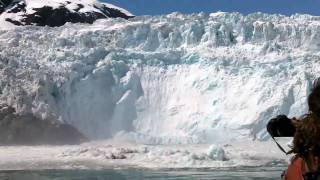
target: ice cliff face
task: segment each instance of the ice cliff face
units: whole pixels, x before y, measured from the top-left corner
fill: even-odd
[[[175,13],[166,16],[148,17],[137,17],[129,20],[119,19],[111,19],[99,20],[92,25],[76,24],[68,24],[62,27],[51,28],[47,27],[23,27],[8,31],[4,30],[0,31],[0,100],[14,107],[21,113],[33,112],[38,117],[46,118],[53,117],[72,124],[91,138],[108,138],[114,136],[149,143],[188,143],[211,142],[249,138],[268,139],[264,124],[272,117],[281,113],[291,116],[299,116],[307,111],[306,98],[310,90],[312,80],[320,74],[320,63],[320,18],[304,15],[297,15],[289,17],[256,13],[246,16],[236,13],[216,13],[208,15],[202,14],[184,15]]]
[[[16,25],[19,26],[29,25],[48,26],[54,27],[57,26],[61,26],[68,22],[77,23],[93,23],[96,19],[111,18],[123,18],[127,19],[133,17],[131,13],[123,9],[107,3],[101,3],[97,1],[93,0],[79,0],[75,1],[61,0],[0,0],[0,22],[2,27],[11,28]]]

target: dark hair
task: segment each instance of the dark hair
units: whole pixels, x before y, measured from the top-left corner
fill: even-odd
[[[306,160],[310,161],[311,156],[312,157],[320,157],[320,86],[316,86],[312,91],[308,98],[309,113],[305,115],[302,119],[301,123],[297,124],[296,131],[294,136],[293,145],[293,152],[297,154],[296,155],[305,159]]]
[[[316,78],[313,82],[311,91],[312,90],[313,91],[315,89],[319,87],[320,87],[320,77]]]
[[[294,146],[293,147],[293,152],[297,154],[297,155],[301,157],[305,157],[310,153],[313,155],[320,156],[320,121],[319,117],[315,114],[311,112],[311,113],[306,115],[302,120],[301,124],[298,125],[296,129],[293,142]]]
[[[311,93],[308,97],[308,101],[309,111],[313,112],[315,114],[319,117],[320,117],[320,86],[318,86],[314,88]]]

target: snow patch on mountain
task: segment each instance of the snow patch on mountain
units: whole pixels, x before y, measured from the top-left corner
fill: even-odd
[[[118,9],[119,10],[123,13],[130,17],[131,15],[133,18],[134,15],[132,13],[125,9],[114,5],[109,3],[101,3],[103,4],[110,8],[114,9]]]
[[[45,26],[61,26],[68,22],[77,23],[92,23],[97,19],[121,17],[126,19],[134,17],[131,13],[124,9],[107,3],[101,3],[95,0],[81,0],[77,1],[59,0],[20,0],[16,1],[10,0],[6,0],[4,4],[0,5],[0,22],[2,25],[1,29],[10,29],[16,26],[32,25]]]

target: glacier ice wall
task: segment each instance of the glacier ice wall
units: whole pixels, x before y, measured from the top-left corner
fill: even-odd
[[[27,26],[10,30],[0,30],[0,101],[16,107],[19,113],[31,112],[44,119],[55,119],[72,124],[93,139],[109,138],[114,136],[146,143],[204,143],[245,138],[256,138],[263,140],[268,138],[265,128],[266,122],[272,117],[281,113],[291,116],[299,116],[307,111],[306,98],[310,90],[312,81],[320,73],[320,18],[306,15],[295,15],[290,17],[257,13],[244,16],[237,13],[222,13],[185,15],[177,13],[164,16],[151,16],[137,17],[129,20],[115,19],[99,20],[92,25],[82,24],[69,24],[56,28]]]

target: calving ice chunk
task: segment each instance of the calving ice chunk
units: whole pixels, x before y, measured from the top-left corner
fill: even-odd
[[[320,73],[318,38],[320,22],[318,18],[306,15],[295,15],[290,17],[257,13],[244,16],[238,13],[224,13],[183,15],[178,13],[152,17],[146,16],[124,19],[101,19],[89,24],[68,24],[55,28],[31,26],[21,27],[0,31],[0,101],[16,108],[18,113],[31,113],[42,119],[55,119],[71,124],[92,139],[116,138],[151,144],[223,143],[251,139],[265,140],[269,137],[266,132],[265,125],[270,118],[280,114],[292,116],[304,114],[307,110],[305,101],[310,89],[312,80]],[[74,10],[73,2],[64,7]]]

